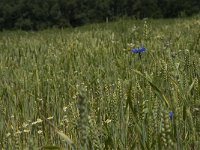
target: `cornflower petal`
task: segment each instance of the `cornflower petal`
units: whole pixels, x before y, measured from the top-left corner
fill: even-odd
[[[131,52],[136,54],[139,53],[145,52],[147,50],[143,47],[139,48],[133,48],[131,51]]]
[[[172,111],[170,112],[169,113],[170,120],[172,120],[174,115],[174,113]]]

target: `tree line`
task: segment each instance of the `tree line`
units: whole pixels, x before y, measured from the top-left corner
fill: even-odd
[[[108,20],[114,20],[121,17],[133,17],[137,19],[147,18],[170,18],[190,16],[194,14],[199,13],[200,7],[200,0],[0,0],[0,29],[11,29],[34,30],[38,30],[53,27],[73,27],[96,22],[103,22],[107,19]]]

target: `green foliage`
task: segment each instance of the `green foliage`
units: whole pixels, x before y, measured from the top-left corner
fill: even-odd
[[[14,31],[4,31],[0,33],[0,140],[0,149],[108,149],[200,149],[200,142],[200,74],[200,66],[199,20],[198,16],[194,18],[166,20],[122,20],[111,23],[90,25],[74,29],[55,29],[36,32]],[[140,55],[132,53],[130,49],[142,46],[148,50]],[[57,8],[52,8],[52,15],[56,20],[57,15],[53,13]],[[173,111],[173,117],[168,116]]]
[[[120,18],[127,17],[140,19],[147,18],[169,18],[184,17],[191,16],[200,12],[200,0],[94,0],[47,0],[43,1],[39,0],[0,0],[0,30],[7,29],[35,30],[40,30],[54,27],[59,28],[70,27],[74,27],[91,23],[105,22],[116,20]]]

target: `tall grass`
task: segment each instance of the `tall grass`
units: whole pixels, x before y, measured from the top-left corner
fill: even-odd
[[[92,25],[69,30],[52,30],[37,32],[0,32],[0,149],[160,149],[200,149],[200,42],[200,35],[199,30],[200,22],[198,18],[188,19],[166,20],[120,21],[113,23]],[[140,56],[132,53],[130,49],[143,46],[148,50]],[[173,112],[173,117],[169,116],[169,112]]]

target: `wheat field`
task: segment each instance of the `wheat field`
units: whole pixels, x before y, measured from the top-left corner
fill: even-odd
[[[82,149],[95,150],[99,149],[140,150],[170,150],[175,149],[179,150],[188,149],[195,150],[200,149],[200,31],[200,17],[182,19],[155,20],[147,19],[139,21],[135,20],[120,20],[112,23],[94,24],[72,29],[54,29],[36,32],[14,31],[5,31],[0,33],[0,149],[5,150],[30,149]],[[144,47],[146,52],[134,53],[131,49]]]

